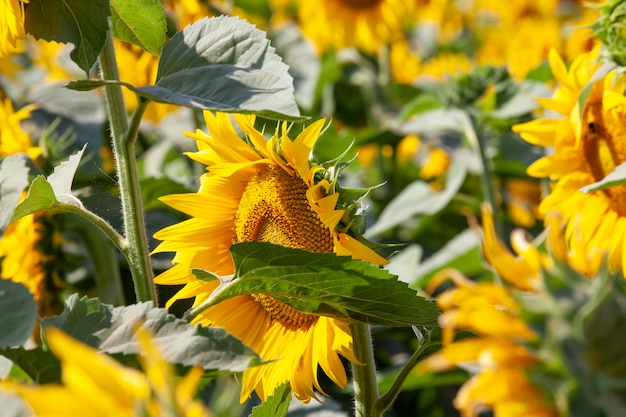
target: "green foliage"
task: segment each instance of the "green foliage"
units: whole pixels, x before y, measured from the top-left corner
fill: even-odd
[[[3,159],[0,163],[0,231],[2,231],[8,224],[17,205],[23,191],[27,187],[29,170],[26,164],[27,157],[23,154],[14,154]]]
[[[114,36],[119,39],[134,44],[151,53],[158,56],[164,43],[167,26],[163,6],[159,0],[111,0],[111,28]]]
[[[35,327],[37,315],[37,305],[32,295],[25,286],[7,279],[0,279],[0,316],[2,319],[0,322],[0,349],[11,347],[19,346],[26,342],[32,334]]]
[[[37,347],[33,349],[25,349],[21,347],[20,348],[0,349],[0,353],[9,359],[29,376],[33,382],[40,384],[57,383],[61,382],[61,366],[60,362],[50,350],[45,350],[41,347]]]
[[[260,405],[253,408],[250,417],[282,417],[286,416],[291,398],[291,390],[289,384],[285,383],[275,389],[273,395]]]
[[[102,304],[98,299],[80,298],[75,293],[66,300],[66,309],[58,316],[42,319],[42,326],[56,326],[76,339],[102,351],[112,354],[135,355],[141,351],[139,342],[132,339],[137,326],[141,325],[153,335],[153,339],[168,362],[188,366],[200,366],[205,369],[232,372],[242,371],[252,364],[258,363],[258,356],[237,339],[218,328],[193,326],[182,320],[168,313],[166,309],[152,307],[150,302],[118,307]]]
[[[74,48],[70,55],[73,61],[88,75],[104,45],[107,34],[110,13],[109,0],[33,0],[28,3],[28,9],[25,20],[25,30],[36,38],[64,43],[72,43]]]
[[[619,0],[611,0],[599,7],[599,9],[602,13],[601,17],[595,22],[594,27],[595,31],[594,35],[603,41],[609,56],[614,62],[621,66],[626,65],[626,4]]]
[[[224,280],[203,307],[217,304],[225,299],[244,294],[267,294],[301,311],[348,320],[360,321],[374,325],[397,326],[419,325],[432,327],[437,326],[438,311],[434,304],[419,296],[405,284],[386,271],[369,263],[330,253],[314,253],[263,242],[242,242],[232,246],[231,251],[236,272],[232,280]]]

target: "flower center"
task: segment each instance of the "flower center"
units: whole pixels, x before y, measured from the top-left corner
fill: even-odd
[[[333,252],[332,233],[310,206],[306,194],[308,187],[300,177],[290,175],[280,167],[275,165],[268,165],[259,171],[247,184],[241,199],[236,215],[233,237],[233,242],[260,241],[273,243],[288,247],[302,249],[314,252]],[[308,327],[317,320],[317,316],[301,312],[269,296],[262,294],[252,294],[253,299],[267,311],[273,319],[278,320],[286,326],[298,328],[304,326]]]
[[[626,120],[622,120],[619,116],[622,112],[612,111],[603,111],[601,102],[586,105],[583,115],[583,148],[584,156],[595,180],[599,181],[614,170],[617,166],[626,161],[626,128],[624,124]],[[609,197],[611,208],[621,215],[626,215],[626,186],[620,185],[601,190]]]
[[[358,10],[372,8],[381,2],[383,0],[339,0],[339,4],[340,3],[350,8]]]

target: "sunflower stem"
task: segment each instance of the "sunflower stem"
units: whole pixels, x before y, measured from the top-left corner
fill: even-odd
[[[148,103],[141,99],[132,117],[130,127],[127,118],[121,86],[117,85],[104,85],[107,111],[111,128],[112,146],[115,157],[124,223],[124,230],[126,243],[123,252],[128,262],[132,276],[137,302],[151,301],[155,304],[156,296],[156,290],[154,286],[147,242],[134,148],[141,118]],[[109,30],[103,49],[99,57],[102,80],[119,80],[119,75],[112,35]]]
[[[426,349],[433,345],[431,341],[426,341],[415,351],[401,370],[391,387],[377,400],[377,408],[381,414],[388,409],[393,403],[401,390],[406,379],[415,366],[417,365]]]
[[[364,364],[362,365],[351,363],[354,390],[355,416],[360,417],[375,417],[382,416],[382,412],[377,409],[378,393],[373,348],[369,325],[362,323],[351,323],[350,328],[353,339],[354,353],[356,358]]]
[[[480,128],[473,115],[466,113],[466,117],[462,124],[464,133],[467,139],[476,150],[478,152],[482,168],[481,185],[484,200],[488,203],[492,211],[495,230],[497,236],[500,240],[504,240],[502,222],[495,196],[496,195],[493,184],[493,172],[491,164],[486,154],[485,139]]]

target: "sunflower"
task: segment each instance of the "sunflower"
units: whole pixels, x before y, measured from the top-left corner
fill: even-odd
[[[29,135],[21,128],[21,121],[30,117],[30,112],[37,107],[34,105],[27,105],[16,112],[10,99],[6,97],[0,92],[0,158],[18,153],[26,153],[30,158],[34,160],[41,155],[42,149],[33,145]]]
[[[208,417],[210,414],[203,404],[192,398],[203,374],[202,368],[192,368],[182,381],[175,382],[173,369],[162,357],[147,331],[140,329],[137,336],[142,350],[140,358],[145,374],[124,366],[105,354],[94,349],[72,338],[56,328],[52,327],[46,330],[46,337],[51,350],[61,361],[63,384],[27,385],[10,380],[0,381],[0,392],[5,391],[15,393],[26,401],[38,417],[54,417],[64,415],[103,417],[160,417],[169,416]]]
[[[414,1],[390,0],[302,0],[298,6],[298,13],[302,30],[305,36],[313,41],[321,52],[332,48],[339,49],[352,46],[367,53],[376,53],[380,47],[396,39],[403,33],[407,17],[413,14],[415,6]]]
[[[24,1],[16,0],[0,0],[0,58],[5,58],[18,49],[18,39],[25,37],[24,20]]]
[[[556,52],[550,53],[550,65],[556,81],[560,84],[551,98],[539,99],[540,104],[545,108],[564,116],[556,119],[546,118],[517,125],[512,128],[531,144],[555,148],[553,153],[538,160],[528,168],[528,173],[535,177],[548,177],[554,181],[551,193],[540,203],[539,210],[542,215],[558,211],[566,223],[565,232],[566,240],[572,248],[572,242],[576,241],[578,254],[608,253],[609,268],[626,270],[626,186],[617,186],[603,190],[584,193],[579,190],[583,187],[601,180],[617,166],[626,161],[626,148],[624,140],[626,136],[626,98],[623,94],[626,78],[616,79],[613,71],[595,82],[592,77],[600,65],[597,49],[577,58],[568,70]],[[579,98],[583,90],[589,93],[582,110],[579,106]]]
[[[349,208],[337,208],[340,195],[336,190],[337,184],[330,172],[319,166],[310,166],[309,157],[324,124],[324,120],[317,121],[305,129],[293,140],[289,138],[285,125],[268,140],[254,127],[255,117],[250,115],[233,115],[247,141],[240,139],[228,114],[204,112],[209,135],[200,130],[185,134],[195,140],[199,150],[188,154],[191,158],[208,166],[208,172],[201,177],[201,184],[197,193],[167,196],[161,199],[168,205],[191,216],[188,220],[163,229],[154,235],[162,241],[154,252],[175,251],[174,266],[155,278],[158,284],[184,284],[183,288],[167,302],[169,307],[176,300],[195,297],[194,306],[201,305],[217,287],[217,283],[198,280],[189,272],[193,268],[200,268],[221,275],[232,274],[235,270],[228,250],[233,243],[256,240],[317,252],[332,252],[379,264],[387,262],[349,233],[350,212]],[[348,381],[339,355],[358,363],[352,352],[352,339],[347,324],[339,320],[300,312],[270,297],[260,294],[234,297],[204,311],[195,320],[198,324],[222,327],[252,348],[264,359],[276,361],[246,370],[243,375],[241,401],[249,397],[254,389],[263,401],[280,385],[289,380],[295,396],[305,403],[316,397],[312,386],[322,392],[317,376],[318,365],[337,385],[344,387]]]

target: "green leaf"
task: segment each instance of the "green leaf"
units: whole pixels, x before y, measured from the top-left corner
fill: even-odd
[[[43,176],[39,176],[31,183],[26,199],[18,205],[13,214],[11,221],[14,221],[27,215],[39,212],[55,210],[60,211],[67,211],[68,206],[83,208],[82,202],[72,194],[71,189],[72,182],[76,171],[86,147],[86,144],[81,150],[69,157],[67,161],[63,161],[57,166],[47,180]]]
[[[61,381],[61,366],[59,361],[50,350],[45,350],[41,347],[37,347],[33,349],[16,348],[8,349],[0,349],[0,354],[8,358],[18,366],[36,383],[40,384],[53,383],[57,383]]]
[[[288,74],[288,66],[284,64],[262,32],[250,24],[235,17],[221,16],[197,21],[172,37],[164,46],[159,64],[156,85],[133,88],[137,93],[155,101],[180,105],[207,110],[246,113],[257,113],[267,117],[295,119],[301,118],[294,96],[293,78]]]
[[[39,212],[53,209],[60,205],[54,194],[52,187],[43,176],[38,176],[30,185],[27,198],[18,205],[13,214],[11,221],[17,220],[27,215]]]
[[[140,324],[153,335],[153,339],[168,362],[188,366],[201,366],[205,369],[233,372],[242,371],[259,360],[258,356],[238,340],[220,328],[193,326],[169,313],[164,308],[153,308],[150,302],[119,307],[103,304],[98,299],[80,298],[74,293],[66,301],[66,308],[60,315],[43,319],[41,324],[45,327],[50,325],[59,328],[78,340],[109,354],[133,355],[142,352],[139,343],[134,339],[135,327]]]
[[[586,186],[581,188],[580,191],[586,193],[593,191],[601,190],[616,186],[622,185],[626,184],[626,162],[618,166],[601,180],[595,183]]]
[[[415,181],[410,184],[395,198],[388,204],[382,212],[374,225],[366,231],[366,236],[370,237],[383,232],[391,228],[402,224],[416,215],[431,215],[436,213],[445,207],[455,195],[465,180],[467,169],[464,163],[458,160],[454,160],[451,167],[446,174],[446,187],[440,191],[434,192],[426,182],[419,180]]]
[[[37,317],[37,304],[32,295],[26,287],[20,283],[14,282],[8,279],[0,279],[0,318],[0,348],[14,347],[22,345],[31,336],[34,329]]]
[[[232,280],[222,279],[222,283],[207,301],[206,306],[213,305],[232,297],[245,294],[266,294],[291,306],[300,311],[343,319],[364,322],[374,325],[397,326],[407,326],[414,325],[437,326],[438,309],[429,301],[418,296],[416,292],[383,269],[365,262],[330,253],[314,253],[303,250],[284,247],[265,242],[241,242],[230,247],[236,272]]]
[[[291,398],[291,391],[289,383],[285,383],[275,389],[273,395],[260,405],[253,408],[250,417],[286,417]]]
[[[27,187],[29,170],[26,164],[27,157],[23,154],[14,154],[3,159],[0,163],[0,232],[8,225],[11,218],[23,191]]]
[[[70,54],[73,61],[89,75],[90,70],[94,64],[105,42],[108,26],[108,18],[110,14],[109,0],[30,0],[25,17],[25,30],[36,38],[51,41],[74,44],[74,48]]]
[[[164,43],[167,25],[163,6],[159,0],[110,0],[112,28],[113,34],[116,38],[120,39],[138,46],[147,51],[157,56],[159,56]]]

